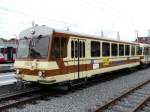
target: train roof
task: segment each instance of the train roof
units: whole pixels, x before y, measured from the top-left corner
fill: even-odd
[[[99,40],[108,41],[122,43],[135,44],[140,44],[136,42],[131,42],[119,40],[114,39],[106,37],[102,37],[95,35],[86,34],[69,31],[66,31],[55,29],[54,32],[57,33],[65,35],[75,36],[85,38],[87,38]]]
[[[140,46],[143,47],[150,47],[150,44],[143,43],[139,43]]]
[[[29,37],[33,37],[33,38],[38,36],[41,35],[48,35],[52,34],[53,30],[53,29],[48,27],[44,25],[40,26],[38,25],[34,25],[36,26],[30,27],[24,30],[19,34],[19,38],[22,39],[26,37],[28,38]]]
[[[86,34],[69,31],[67,31],[51,28],[49,27],[44,25],[40,26],[39,25],[35,25],[35,26],[28,28],[23,31],[19,34],[19,38],[22,39],[26,37],[35,37],[41,35],[50,35],[54,33],[55,35],[55,33],[61,35],[59,36],[63,35],[66,36],[64,35],[69,36],[74,36],[83,38],[87,38],[99,40],[108,41],[121,43],[134,44],[138,44],[140,43],[132,42],[125,41],[119,40],[117,40],[106,37],[101,37],[99,36]]]

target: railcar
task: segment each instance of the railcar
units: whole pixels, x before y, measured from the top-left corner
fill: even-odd
[[[4,63],[13,63],[16,57],[16,53],[17,45],[5,44],[1,45],[0,46],[0,53],[3,55],[4,59]]]
[[[147,66],[150,62],[150,45],[149,44],[139,43],[141,47],[143,52],[142,51],[143,58],[141,60],[141,66],[144,66],[142,65]]]
[[[145,64],[149,63],[150,59],[146,53],[149,53],[150,46],[138,43],[132,42],[119,41],[111,39],[103,38],[95,36],[89,35],[80,34],[68,31],[62,31],[50,28],[46,26],[40,26],[36,25],[25,30],[20,33],[19,38],[19,43],[18,48],[17,57],[15,61],[14,66],[16,70],[16,74],[15,76],[17,79],[32,82],[43,84],[53,84],[65,82],[70,83],[76,80],[86,79],[95,75],[117,70],[139,66],[141,63]]]
[[[5,58],[4,58],[3,54],[0,53],[0,64],[3,64],[5,62]]]

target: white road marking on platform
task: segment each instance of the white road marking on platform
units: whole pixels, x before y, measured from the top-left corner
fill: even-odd
[[[8,80],[6,81],[0,82],[0,86],[3,85],[11,84],[17,81],[18,80],[13,79],[12,80]]]
[[[9,74],[7,75],[0,75],[0,79],[2,77],[6,77],[15,76],[15,74]]]
[[[0,64],[0,67],[11,66],[13,66],[13,64]]]

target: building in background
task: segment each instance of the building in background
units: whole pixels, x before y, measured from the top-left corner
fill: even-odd
[[[150,37],[149,36],[147,37],[137,37],[136,42],[143,43],[150,44]]]
[[[17,44],[18,42],[18,40],[14,38],[7,40],[3,38],[0,38],[0,44]]]

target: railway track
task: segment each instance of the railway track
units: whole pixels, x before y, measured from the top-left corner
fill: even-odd
[[[37,87],[38,88],[31,88],[21,91],[17,91],[14,93],[1,94],[0,97],[0,111],[2,111],[11,107],[17,106],[19,104],[23,104],[30,101],[35,100],[41,98],[46,96],[44,95],[52,95],[53,93],[42,91],[42,89]]]
[[[110,101],[101,106],[100,106],[94,111],[97,112],[136,112],[140,111],[144,109],[146,109],[146,112],[150,112],[150,107],[147,108],[147,104],[148,105],[150,106],[150,80],[147,81],[143,83],[138,84],[137,86],[124,92],[119,96],[118,96]]]

